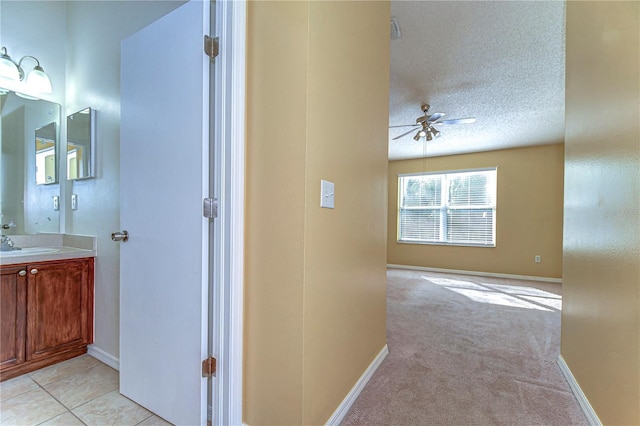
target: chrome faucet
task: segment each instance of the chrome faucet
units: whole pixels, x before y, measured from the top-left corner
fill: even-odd
[[[1,236],[0,251],[12,251],[14,248],[14,244],[12,240],[7,236],[0,234]]]
[[[0,251],[10,251],[14,250],[14,242],[7,236],[3,234],[0,234],[1,236]],[[5,229],[15,228],[17,226],[13,220],[12,220],[7,224],[1,224],[0,228]]]

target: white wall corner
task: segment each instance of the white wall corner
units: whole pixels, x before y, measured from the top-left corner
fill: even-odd
[[[568,383],[574,395],[578,401],[591,426],[603,426],[595,411],[589,402],[562,356],[560,354],[557,362],[560,369]]]
[[[384,346],[365,371],[327,422],[326,425],[331,426],[338,426],[342,421],[366,385],[367,384],[388,354],[389,352],[387,343]]]
[[[107,365],[119,371],[119,359],[99,348],[93,344],[87,346],[87,353],[91,356],[102,362]]]

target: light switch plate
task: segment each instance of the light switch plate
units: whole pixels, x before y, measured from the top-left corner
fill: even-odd
[[[321,180],[321,207],[326,208],[331,208],[331,209],[335,208],[335,200],[334,187],[334,183],[329,181]]]
[[[53,201],[53,209],[54,211],[58,211],[60,210],[59,201],[59,196],[54,196],[52,197]]]
[[[78,205],[77,194],[72,194],[71,199],[71,206],[72,210],[76,210],[78,209]]]

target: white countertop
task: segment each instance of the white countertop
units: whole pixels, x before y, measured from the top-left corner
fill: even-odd
[[[21,235],[9,236],[14,243],[14,246],[24,248],[24,252],[20,250],[8,252],[0,252],[0,265],[4,266],[20,264],[72,259],[92,257],[96,257],[97,253],[96,241],[95,237],[64,234],[38,234],[34,235]]]

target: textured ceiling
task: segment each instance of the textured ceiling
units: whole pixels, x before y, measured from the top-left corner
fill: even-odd
[[[428,143],[423,137],[418,143],[412,139],[414,132],[396,141],[390,140],[411,128],[392,128],[389,132],[389,156],[391,160],[455,154],[562,142],[564,138],[564,84],[565,46],[564,1],[465,1],[392,1],[392,15],[398,22],[402,37],[391,41],[390,125],[413,124],[421,114],[420,106],[424,101],[432,106],[429,113],[446,112],[444,119],[476,117],[476,124],[440,125],[441,136]]]

